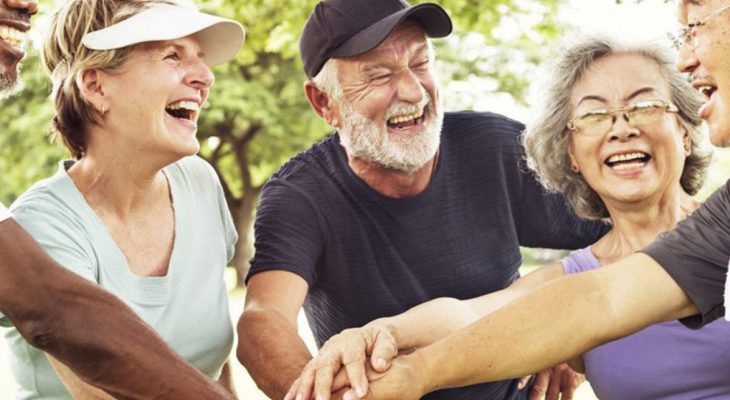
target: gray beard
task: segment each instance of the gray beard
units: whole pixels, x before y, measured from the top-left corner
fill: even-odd
[[[394,134],[390,135],[386,124],[382,125],[358,113],[351,104],[344,99],[340,99],[343,122],[339,130],[341,143],[350,156],[359,158],[384,168],[410,174],[416,172],[434,158],[439,148],[443,117],[440,106],[436,108],[425,90],[423,105],[416,105],[420,108],[426,107],[427,118],[424,131],[416,136],[404,138]],[[398,103],[390,106],[386,115],[390,115],[390,110],[404,107],[404,103]]]
[[[8,73],[4,69],[0,67],[0,100],[11,96],[19,92],[21,87],[20,82],[16,79],[12,79]]]

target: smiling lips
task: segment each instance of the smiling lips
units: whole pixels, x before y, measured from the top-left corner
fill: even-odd
[[[652,157],[645,152],[632,152],[630,153],[616,154],[609,157],[604,163],[613,170],[618,171],[623,171],[640,168],[646,165]]]
[[[167,105],[165,109],[167,113],[175,118],[195,122],[200,111],[200,105],[198,102],[187,100],[180,100]]]
[[[424,110],[423,108],[415,112],[409,114],[399,115],[392,117],[387,120],[387,125],[392,128],[398,129],[402,129],[413,126],[417,125],[423,121]]]
[[[27,33],[13,27],[5,25],[0,25],[0,40],[1,40],[14,47],[19,48],[26,39]]]

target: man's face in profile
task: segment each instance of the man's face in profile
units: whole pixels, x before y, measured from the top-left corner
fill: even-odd
[[[18,74],[19,64],[24,55],[22,47],[26,40],[27,32],[30,28],[30,17],[37,12],[37,0],[0,0],[0,92],[4,92],[10,90],[16,83],[18,79]]]

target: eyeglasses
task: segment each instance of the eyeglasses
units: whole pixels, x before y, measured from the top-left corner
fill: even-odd
[[[669,33],[667,34],[672,43],[672,47],[678,50],[687,42],[692,48],[696,48],[697,45],[694,33],[694,28],[701,26],[706,25],[709,20],[730,8],[730,4],[718,9],[706,16],[700,19],[681,27],[676,35]]]
[[[616,121],[616,116],[623,113],[623,118],[632,126],[637,126],[655,123],[666,113],[674,113],[678,112],[678,108],[674,104],[661,100],[648,100],[634,103],[621,107],[594,110],[590,111],[570,120],[567,124],[567,128],[571,131],[590,136],[595,136],[602,135],[609,131]]]

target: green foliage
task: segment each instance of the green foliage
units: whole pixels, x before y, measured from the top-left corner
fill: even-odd
[[[200,0],[199,4],[203,10],[240,21],[247,29],[246,43],[236,59],[215,69],[217,81],[200,121],[201,154],[212,163],[221,176],[231,210],[242,238],[235,264],[244,267],[250,254],[250,245],[247,241],[256,200],[261,186],[278,166],[332,131],[312,111],[302,91],[305,79],[298,53],[299,32],[317,0]],[[439,74],[444,85],[477,77],[493,82],[494,90],[509,93],[518,101],[523,101],[528,83],[527,76],[544,56],[545,44],[562,31],[554,19],[562,0],[441,0],[440,4],[452,14],[456,33],[449,39],[436,41]],[[11,201],[34,181],[50,175],[66,152],[48,143],[47,134],[53,110],[49,98],[49,84],[39,68],[37,54],[31,52],[25,62],[25,91],[2,103],[0,110],[0,172],[0,201]],[[49,0],[41,2],[41,12],[49,10]],[[449,103],[469,107],[468,103],[447,100],[447,109]],[[36,24],[43,20],[36,16]]]
[[[60,159],[64,158],[64,151],[59,147],[50,144],[49,136],[51,119],[53,115],[53,107],[48,99],[49,83],[41,69],[37,53],[31,53],[27,59],[22,75],[23,81],[22,91],[11,97],[0,101],[1,106],[0,113],[0,171],[0,201],[7,204],[13,200],[34,182],[50,175]]]

